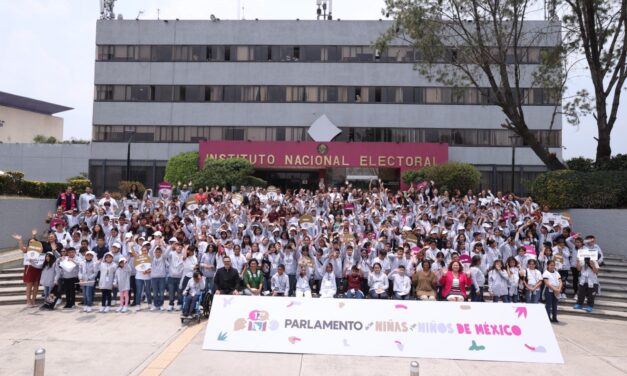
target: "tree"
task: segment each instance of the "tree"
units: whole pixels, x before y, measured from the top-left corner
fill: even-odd
[[[584,55],[588,67],[590,71],[590,76],[594,89],[594,98],[590,97],[589,93],[584,90],[578,92],[578,96],[566,106],[579,106],[583,114],[592,113],[596,121],[598,131],[596,159],[596,164],[600,165],[609,161],[611,156],[611,133],[616,122],[622,92],[627,76],[627,0],[564,0],[565,7],[563,21],[565,32],[565,46]]]
[[[442,164],[437,164],[432,166],[424,167],[417,171],[410,170],[403,173],[402,178],[404,182],[408,184],[413,183],[419,183],[423,181],[433,181],[440,191],[448,190],[450,191],[459,190],[464,193],[471,189],[475,189],[479,186],[481,175],[480,171],[473,164],[458,162],[450,162]]]
[[[546,146],[542,144],[528,126],[523,105],[536,101],[534,88],[543,89],[544,100],[555,104],[550,126],[551,129],[559,112],[561,98],[567,78],[564,51],[559,45],[561,38],[559,23],[553,22],[546,24],[530,23],[526,19],[530,2],[522,0],[386,0],[385,13],[394,18],[394,25],[381,36],[376,43],[377,49],[382,50],[392,41],[400,39],[410,43],[420,55],[425,64],[416,64],[416,69],[428,79],[455,88],[472,87],[491,104],[499,106],[506,118],[503,126],[522,138],[523,143],[531,148],[550,170],[565,169],[564,164]],[[530,74],[525,62],[532,58],[528,47],[539,42],[556,45],[556,48],[544,49],[540,57],[540,66]],[[525,81],[532,81],[531,86],[525,85]],[[459,97],[460,93],[454,93],[453,97]]]
[[[261,179],[253,177],[254,167],[248,159],[242,158],[235,158],[221,159],[207,158],[202,169],[197,173],[195,182],[200,186],[218,186],[230,188],[230,186],[247,185],[265,185],[265,181]]]
[[[164,179],[174,185],[175,185],[179,182],[187,183],[194,180],[199,171],[198,161],[199,157],[199,152],[182,152],[170,158],[167,163],[166,166]]]

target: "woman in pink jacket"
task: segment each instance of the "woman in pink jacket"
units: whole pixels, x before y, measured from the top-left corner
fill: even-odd
[[[441,293],[443,298],[449,301],[464,301],[466,298],[466,289],[471,283],[464,272],[461,263],[458,261],[452,261],[449,266],[447,273],[441,277],[440,282],[442,289]]]

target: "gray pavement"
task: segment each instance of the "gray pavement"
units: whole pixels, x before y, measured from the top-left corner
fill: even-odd
[[[475,376],[526,376],[561,375],[568,376],[589,375],[602,376],[627,375],[627,322],[610,320],[561,316],[560,324],[554,327],[565,361],[564,365],[534,364],[530,363],[484,362],[432,359],[416,359],[420,362],[421,376]],[[281,354],[205,351],[201,349],[204,336],[204,330],[195,337],[162,374],[167,376],[186,375],[249,375],[314,376],[337,375],[347,376],[392,375],[409,375],[409,362],[413,359],[384,357],[379,358],[344,356]]]
[[[0,375],[32,375],[34,350],[41,346],[47,349],[46,375],[118,375],[139,374],[153,360],[159,358],[170,344],[182,339],[178,313],[156,312],[88,314],[75,310],[42,311],[13,306],[0,307]],[[562,323],[554,327],[565,361],[565,365],[552,365],[521,363],[478,362],[449,360],[419,359],[422,376],[468,375],[489,376],[493,375],[522,376],[560,375],[571,376],[592,374],[596,376],[627,375],[627,322],[580,317],[561,316]],[[379,358],[344,356],[282,354],[206,351],[201,349],[206,322],[202,322],[200,330],[188,343],[186,339],[181,350],[171,362],[165,362],[163,375],[274,375],[289,376],[360,375],[408,375],[410,358]]]

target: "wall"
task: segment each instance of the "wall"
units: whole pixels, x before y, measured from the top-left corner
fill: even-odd
[[[12,247],[16,247],[16,241],[11,237],[13,233],[21,234],[25,239],[29,239],[31,230],[36,227],[40,235],[48,228],[45,222],[48,212],[54,209],[55,204],[55,200],[51,199],[8,198],[0,198],[0,238],[0,249]]]
[[[605,254],[618,255],[627,257],[627,245],[624,240],[623,235],[626,228],[627,230],[627,209],[569,209],[566,214],[570,214],[574,230],[584,236],[589,235],[593,235],[597,238],[597,242]]]
[[[76,176],[83,172],[88,173],[88,162],[91,149],[91,144],[0,144],[0,170],[5,171],[22,171],[25,175],[25,179],[52,182],[64,182],[68,177]]]
[[[2,106],[0,106],[0,120],[4,121],[3,125],[0,129],[0,142],[7,143],[32,143],[35,136],[40,134],[48,137],[52,136],[59,140],[63,140],[63,119],[59,117],[43,114]]]

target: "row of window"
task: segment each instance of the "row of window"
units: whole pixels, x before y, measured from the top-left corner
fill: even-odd
[[[93,140],[103,142],[127,142],[132,136],[132,142],[195,143],[205,140],[219,141],[224,140],[277,141],[312,141],[305,127],[230,127],[208,126],[127,126],[93,125]],[[334,141],[377,142],[446,143],[452,146],[511,146],[512,131],[501,129],[462,129],[440,128],[378,128],[344,127]],[[561,147],[561,131],[535,130],[535,135],[542,144],[551,147]],[[517,138],[518,146],[525,146],[521,139]]]
[[[129,61],[152,62],[206,62],[225,61],[272,62],[357,62],[418,63],[424,61],[419,52],[410,46],[391,46],[383,51],[379,51],[370,46],[336,46],[302,45],[295,46],[263,45],[248,46],[236,45],[98,45],[96,60],[101,61]],[[533,47],[517,48],[517,54],[511,53],[506,54],[506,63],[511,64],[518,60],[520,64],[537,64],[541,62],[542,56],[549,48]],[[446,51],[439,62],[446,63],[464,61],[463,54],[453,49]],[[497,48],[492,52],[495,57],[499,56]]]
[[[272,102],[276,103],[297,102],[328,103],[386,103],[409,104],[455,104],[488,105],[496,102],[492,89],[482,88],[404,87],[356,86],[237,86],[203,85],[96,85],[95,92],[96,101],[154,102]],[[559,102],[559,96],[547,89],[535,88],[531,89],[522,89],[522,105],[553,105]]]

